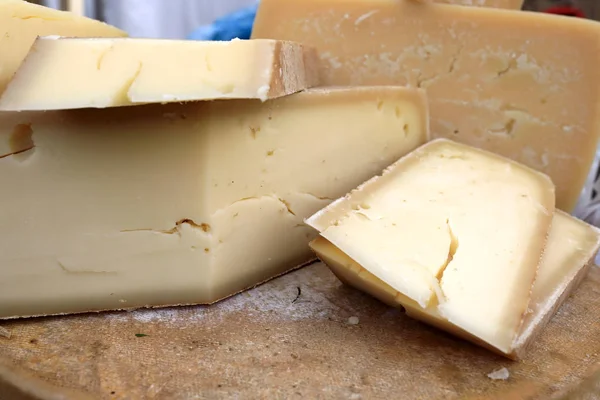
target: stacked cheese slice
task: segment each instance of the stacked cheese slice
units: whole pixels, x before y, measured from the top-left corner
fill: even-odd
[[[377,297],[388,304],[404,307],[408,315],[444,329],[512,358],[518,357],[584,276],[600,245],[600,231],[555,209],[554,185],[547,176],[500,156],[444,139],[437,139],[421,147],[390,166],[383,174],[368,181],[346,196],[334,202],[307,220],[321,235],[310,245],[340,279]]]

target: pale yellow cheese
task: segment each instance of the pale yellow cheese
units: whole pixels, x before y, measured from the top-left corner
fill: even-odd
[[[261,0],[252,37],[297,40],[317,48],[321,62],[321,77],[323,85],[364,85],[397,84],[426,88],[430,99],[432,136],[448,138],[498,153],[548,174],[557,187],[557,207],[569,212],[574,208],[593,160],[600,128],[600,23],[579,18],[570,18],[542,13],[437,4],[419,4],[406,0]]]
[[[554,217],[543,260],[540,266],[535,283],[532,288],[531,299],[520,333],[513,346],[515,355],[522,355],[526,349],[550,320],[561,305],[579,285],[594,262],[600,245],[600,234],[597,228],[561,212],[557,212]]]
[[[547,176],[505,158],[445,139],[437,139],[419,148],[386,169],[383,175],[372,179],[309,218],[306,222],[362,267],[424,309],[433,308],[446,320],[502,352],[509,351],[529,301],[530,292],[549,230],[554,210],[554,186]]]
[[[178,304],[211,303],[306,263],[315,257],[307,245],[316,235],[302,220],[427,140],[428,126],[427,102],[423,91],[398,87],[313,89],[266,102],[255,100],[235,100],[44,112],[0,113],[0,140],[7,139],[13,130],[21,137],[16,141],[24,145],[29,137],[30,150],[0,158],[0,186],[6,189],[0,200],[0,318]]]
[[[37,36],[54,35],[60,35],[76,37],[119,37],[126,36],[125,32],[102,22],[82,17],[71,13],[55,10],[20,0],[0,0],[0,54],[0,95],[4,90],[6,86],[29,51]],[[50,77],[50,79],[61,79],[58,77]]]
[[[573,291],[577,288],[591,266],[600,245],[600,235],[597,229],[558,210],[554,216],[544,255],[536,276],[528,309],[518,334],[509,352],[503,354],[511,358],[522,357],[529,346],[542,331],[558,309]],[[367,293],[391,306],[405,308],[408,315],[447,330],[482,345],[486,345],[441,317],[435,308],[424,309],[360,266],[346,254],[319,235],[310,245],[320,259],[324,261],[341,281]]]
[[[226,42],[117,38],[118,39],[40,38],[34,44],[30,53],[0,99],[0,110],[8,111],[69,109],[94,107],[100,108],[145,103],[161,103],[202,100],[245,98],[266,100],[290,94],[318,84],[317,59],[314,51],[296,43],[267,40],[235,40]]]

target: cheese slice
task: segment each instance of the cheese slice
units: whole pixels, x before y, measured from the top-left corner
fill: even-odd
[[[530,298],[530,292],[549,230],[554,210],[554,186],[547,176],[500,156],[444,139],[437,139],[419,148],[386,169],[383,175],[372,179],[309,218],[306,222],[365,269],[423,309],[433,308],[446,320],[502,352],[509,352]]]
[[[502,354],[510,358],[522,358],[528,347],[541,332],[570,294],[576,290],[591,266],[600,245],[600,233],[597,229],[560,211],[556,211],[544,253],[532,290],[530,302],[519,332],[508,353]],[[410,316],[448,331],[498,352],[495,348],[491,347],[444,319],[435,308],[423,309],[416,303],[400,293],[365,269],[326,239],[320,236],[310,243],[311,248],[342,282],[365,292],[393,307],[403,307]]]
[[[317,235],[303,220],[427,140],[429,118],[424,91],[398,87],[312,89],[270,101],[237,100],[43,112],[0,113],[0,142],[15,132],[19,144],[29,143],[29,150],[0,158],[0,185],[9,194],[0,198],[0,225],[4,228],[0,244],[0,318],[170,305],[212,303],[315,259],[307,243]]]
[[[554,216],[550,233],[543,260],[540,266],[535,283],[532,288],[531,299],[522,327],[520,334],[513,345],[513,353],[521,357],[527,348],[555,314],[558,309],[577,287],[585,277],[593,264],[600,245],[600,234],[598,228],[558,211]]]
[[[99,108],[145,103],[162,103],[201,100],[244,98],[264,100],[284,96],[316,85],[318,81],[315,52],[299,44],[269,40],[237,40],[226,42],[213,41],[209,42],[196,41],[119,38],[115,39],[41,38],[35,42],[30,53],[0,99],[0,110],[8,111],[69,109],[94,107]]]
[[[533,12],[455,6],[443,4],[419,4],[406,0],[381,0],[369,1],[347,0],[261,0],[253,30],[253,37],[301,41],[319,51],[322,85],[375,85],[396,84],[426,88],[430,100],[432,134],[436,137],[445,137],[506,156],[549,175],[557,187],[557,207],[570,212],[575,206],[593,159],[600,132],[600,32],[599,22]]]
[[[37,36],[54,35],[61,35],[77,37],[119,37],[126,36],[126,33],[116,28],[101,22],[76,15],[71,13],[60,11],[19,0],[0,0],[0,44],[0,53],[2,57],[0,61],[0,94],[5,90],[6,86],[29,51]],[[58,76],[50,79],[60,79]]]

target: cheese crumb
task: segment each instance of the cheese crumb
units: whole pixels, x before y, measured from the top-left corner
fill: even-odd
[[[351,325],[355,325],[359,324],[359,318],[355,316],[353,316],[349,318],[348,319],[347,323]]]
[[[0,337],[4,337],[5,338],[10,339],[12,335],[11,336],[11,332],[7,329],[2,327],[0,327]]]
[[[258,98],[262,101],[266,101],[268,99],[268,95],[270,90],[270,86],[268,85],[263,85],[258,89],[257,94]]]
[[[495,380],[506,380],[509,378],[510,374],[507,368],[501,368],[501,369],[494,371],[487,375],[490,379]]]

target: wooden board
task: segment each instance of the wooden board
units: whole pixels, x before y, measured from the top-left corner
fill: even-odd
[[[26,373],[26,377],[5,371],[5,383],[37,389],[38,394],[26,398],[55,398],[47,384],[71,390],[68,399],[76,399],[73,390],[101,399],[286,398],[343,399],[558,399],[574,386],[581,392],[568,398],[596,398],[589,394],[599,389],[600,377],[593,377],[600,368],[600,269],[595,268],[574,296],[565,304],[523,361],[512,362],[421,324],[355,290],[342,286],[323,264],[314,264],[211,307],[191,307],[25,320],[1,324],[13,334],[10,339],[0,339],[0,357],[13,368]],[[493,381],[486,375],[502,367],[509,369],[510,377],[505,381]],[[46,382],[41,388],[32,383],[36,377]],[[349,317],[358,317],[359,323],[354,325],[348,322]]]

